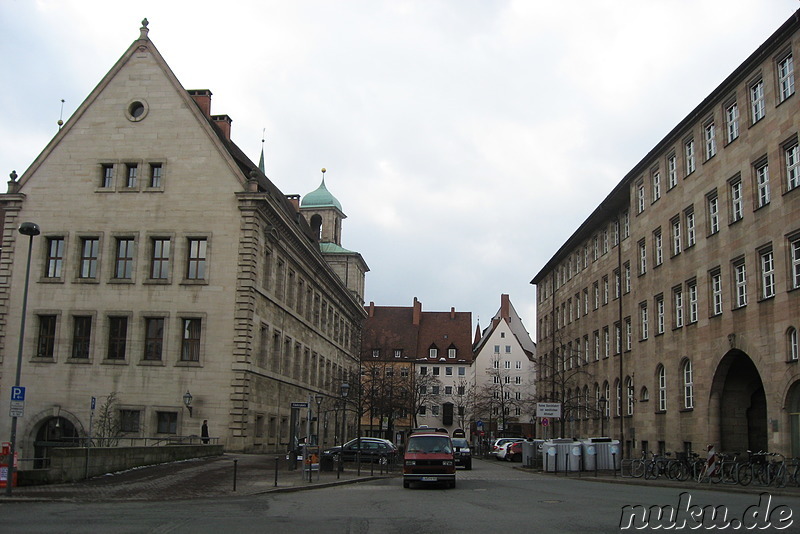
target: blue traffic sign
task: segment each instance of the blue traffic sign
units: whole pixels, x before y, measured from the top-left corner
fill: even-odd
[[[17,386],[11,387],[11,401],[25,401],[25,387]]]

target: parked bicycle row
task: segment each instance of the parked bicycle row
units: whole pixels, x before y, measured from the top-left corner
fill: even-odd
[[[781,488],[787,486],[800,486],[800,458],[786,459],[782,454],[763,451],[754,452],[748,450],[746,456],[739,453],[714,453],[712,448],[704,459],[698,454],[677,452],[674,456],[670,453],[660,454],[642,452],[642,458],[623,460],[621,467],[621,476],[626,477],[651,479],[666,478],[671,480],[684,481],[691,479],[699,483],[722,483],[729,484],[771,486]]]

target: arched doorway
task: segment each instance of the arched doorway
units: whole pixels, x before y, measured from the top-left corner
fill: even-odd
[[[719,363],[712,383],[710,408],[712,425],[717,421],[719,442],[717,450],[725,451],[768,450],[767,407],[764,387],[757,368],[748,355],[737,348],[728,352]]]
[[[73,424],[68,419],[59,416],[49,418],[42,423],[37,432],[34,447],[35,460],[34,461],[34,468],[45,468],[49,466],[50,460],[49,449],[55,447],[71,447],[80,445],[79,435]]]
[[[787,399],[786,405],[789,416],[789,425],[791,441],[791,457],[800,457],[800,380],[791,386]]]

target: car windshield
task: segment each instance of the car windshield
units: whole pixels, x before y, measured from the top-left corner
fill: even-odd
[[[444,436],[412,436],[409,441],[407,452],[414,453],[452,453],[451,443],[449,438]]]
[[[455,438],[453,439],[452,440],[453,446],[459,448],[467,448],[470,446],[469,445],[466,439],[460,438]]]

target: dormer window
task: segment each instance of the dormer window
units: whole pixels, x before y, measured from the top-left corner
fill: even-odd
[[[429,358],[434,359],[438,357],[438,348],[434,345],[432,345],[429,349]]]

